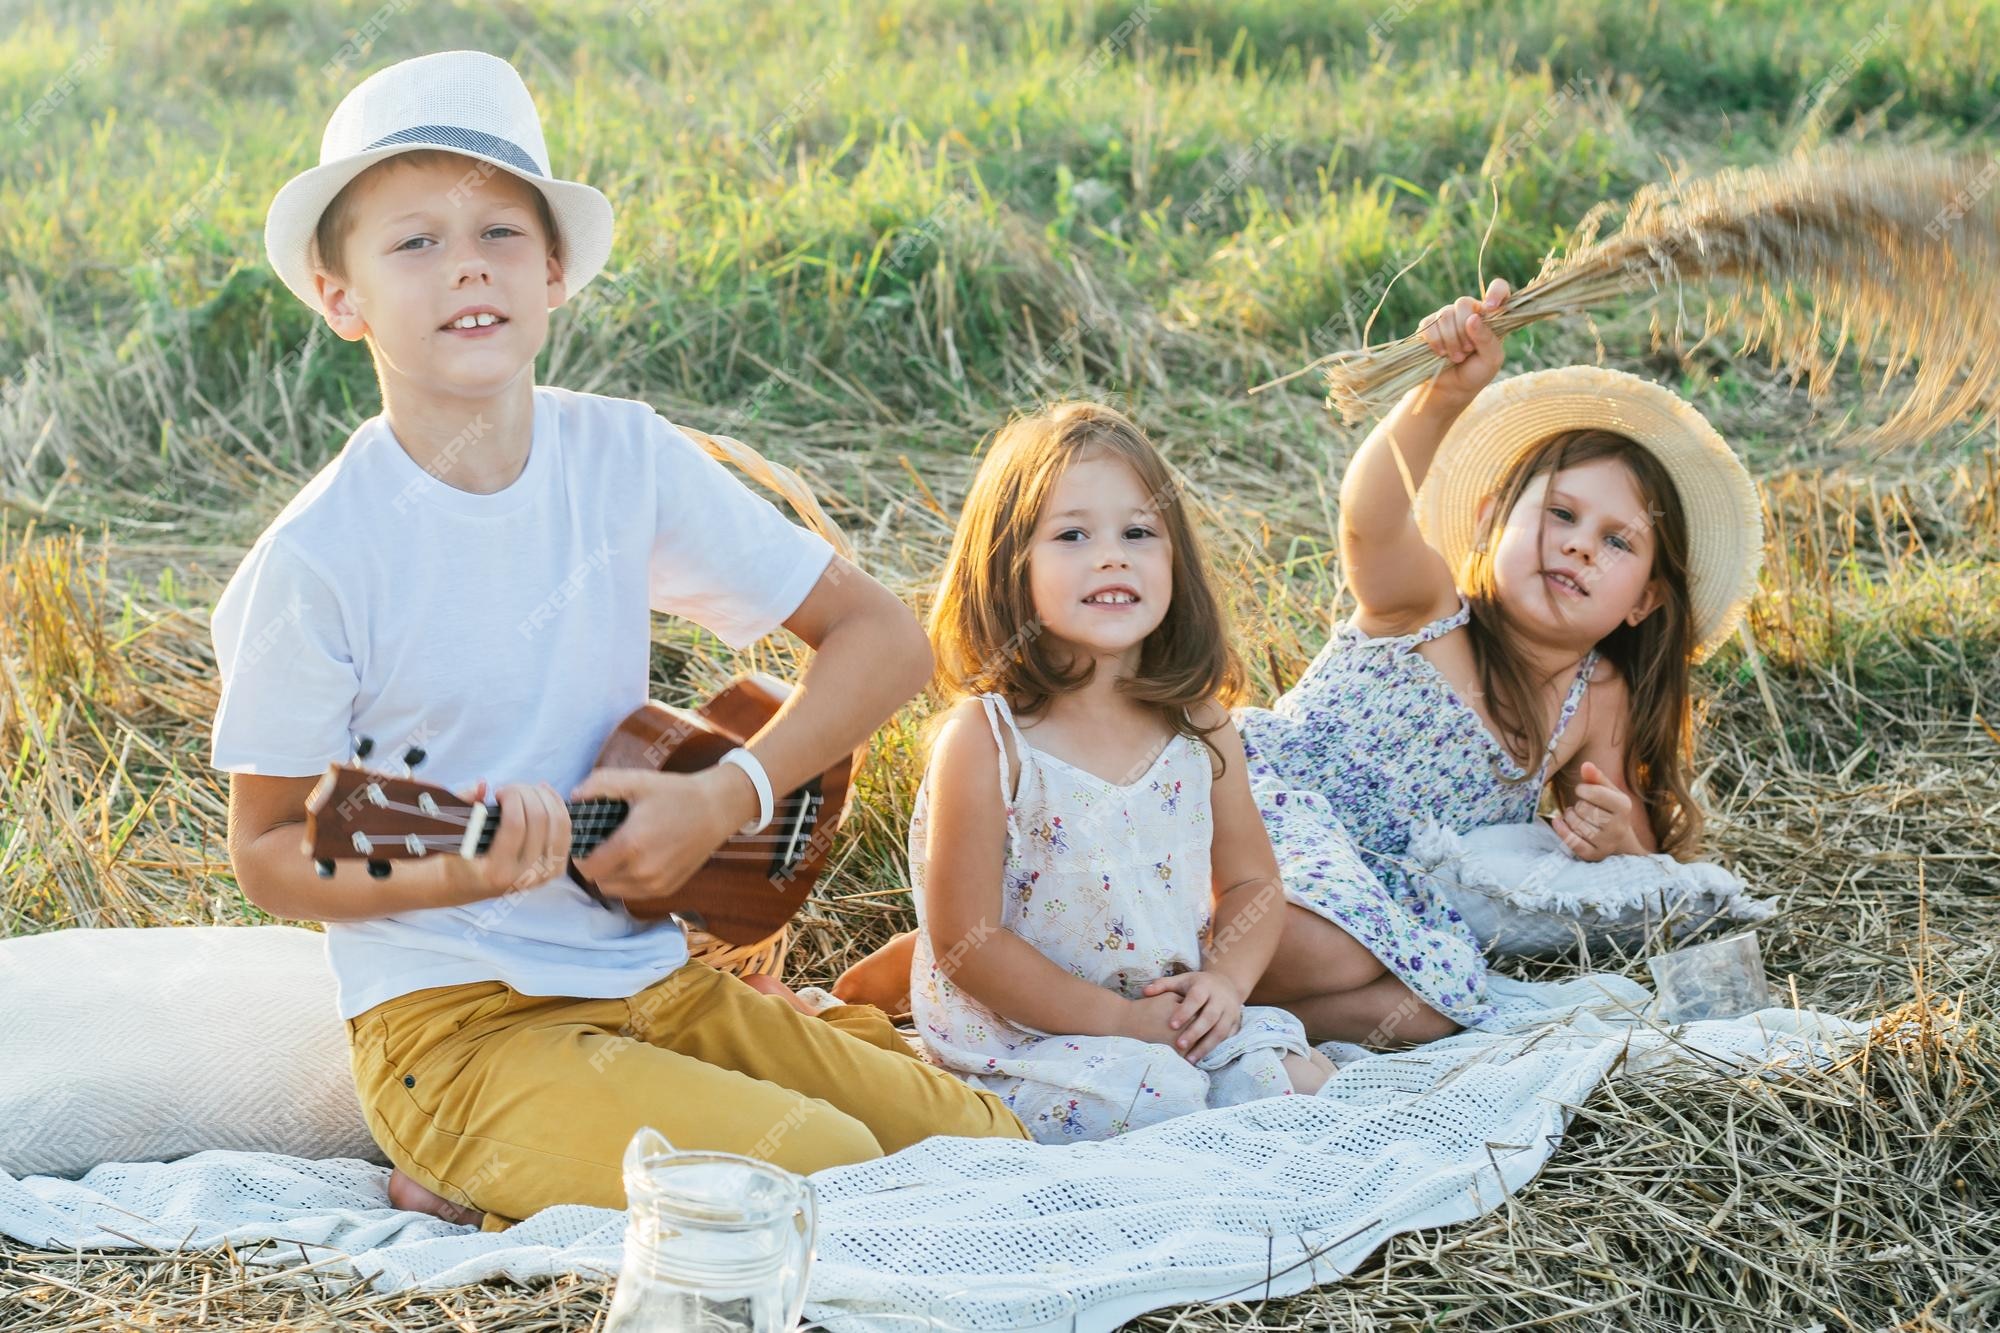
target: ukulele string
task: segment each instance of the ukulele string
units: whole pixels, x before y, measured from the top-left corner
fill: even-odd
[[[712,855],[714,859],[765,859],[768,853],[758,851],[728,851],[729,846],[748,844],[797,844],[800,828],[777,832],[733,835]],[[622,824],[629,811],[603,809],[578,816],[573,813],[573,832],[608,834]],[[439,849],[457,850],[463,840],[450,834],[412,834],[401,839],[385,838],[385,842],[407,846],[412,838],[427,851]],[[824,799],[819,793],[791,794],[774,807],[774,822],[780,812],[813,814]],[[380,808],[432,818],[461,827],[469,825],[470,818],[440,812],[434,817],[417,806],[388,799]]]
[[[582,813],[572,810],[572,827],[600,832],[613,830],[629,815],[629,805],[626,811],[603,809]],[[420,816],[458,827],[470,825],[470,818],[440,809],[434,814],[413,804],[387,799],[379,805],[369,801],[370,807]],[[773,814],[774,821],[780,813],[790,813],[805,804],[822,801],[823,797],[816,794],[799,795],[795,793],[774,803]],[[598,797],[577,804],[594,805]],[[488,815],[487,822],[493,825],[496,812]]]
[[[418,833],[415,837],[425,851],[458,851],[458,840],[435,833]],[[727,846],[710,853],[710,861],[770,861],[770,854],[759,851],[729,851]],[[791,839],[782,836],[782,839],[729,839],[734,843],[741,841],[757,841],[761,843],[790,843]],[[408,843],[399,840],[395,847],[408,847]]]

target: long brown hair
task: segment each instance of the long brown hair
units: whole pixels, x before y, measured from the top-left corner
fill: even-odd
[[[1171,548],[1172,595],[1162,623],[1144,640],[1136,673],[1117,682],[1118,691],[1153,707],[1175,732],[1200,740],[1221,760],[1191,712],[1211,698],[1227,706],[1242,698],[1246,678],[1208,577],[1200,543],[1181,496],[1181,486],[1139,427],[1113,407],[1082,401],[1064,401],[1011,421],[998,432],[969,489],[927,623],[937,659],[933,688],[943,702],[988,692],[1002,693],[1020,711],[1033,715],[1057,696],[1080,688],[1092,678],[1096,663],[1087,660],[1067,667],[1044,639],[1030,590],[1029,565],[1035,531],[1057,477],[1072,463],[1100,455],[1118,458],[1133,468],[1160,518]]]
[[[1531,763],[1546,750],[1553,725],[1546,715],[1544,686],[1509,649],[1509,619],[1497,597],[1493,553],[1497,534],[1532,482],[1561,469],[1610,458],[1628,468],[1646,505],[1653,538],[1651,573],[1663,593],[1659,605],[1635,626],[1621,622],[1596,648],[1621,673],[1631,702],[1626,781],[1635,790],[1660,849],[1682,858],[1696,851],[1704,819],[1691,791],[1693,735],[1689,669],[1696,644],[1689,588],[1689,532],[1685,512],[1670,475],[1652,452],[1619,432],[1592,428],[1560,432],[1524,454],[1500,481],[1467,561],[1464,583],[1472,614],[1468,629],[1481,684],[1493,721]]]

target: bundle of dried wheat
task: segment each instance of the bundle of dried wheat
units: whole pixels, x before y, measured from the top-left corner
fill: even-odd
[[[1597,231],[1615,207],[1603,202],[1587,213],[1565,255],[1551,258],[1489,323],[1501,333],[1556,315],[1598,311],[1643,291],[1662,304],[1653,317],[1657,335],[1665,302],[1671,302],[1678,326],[1686,313],[1685,284],[1714,282],[1728,287],[1720,318],[1743,325],[1745,352],[1762,345],[1776,358],[1805,369],[1811,394],[1820,396],[1850,339],[1859,358],[1884,342],[1878,395],[1912,360],[1917,364],[1908,397],[1871,437],[1891,441],[1921,437],[1982,403],[1993,404],[2000,385],[2000,161],[1952,157],[1915,149],[1874,152],[1838,148],[1767,167],[1729,169],[1710,177],[1646,186],[1632,199],[1618,233],[1600,242]],[[1327,405],[1351,423],[1385,410],[1443,364],[1417,334],[1392,343],[1323,358],[1329,386]],[[1829,350],[1821,334],[1831,325],[1837,333]]]

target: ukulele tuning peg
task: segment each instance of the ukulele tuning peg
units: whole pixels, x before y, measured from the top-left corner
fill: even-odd
[[[412,745],[404,754],[403,761],[407,770],[412,770],[426,758],[426,751],[420,747]]]
[[[331,878],[335,872],[335,862],[330,858],[317,858],[314,863],[317,875],[322,878]]]
[[[357,758],[366,759],[373,750],[373,743],[372,738],[363,735],[358,742],[355,752]]]
[[[380,879],[389,877],[391,870],[391,865],[387,860],[377,859],[370,859],[367,863],[368,874],[373,878]]]

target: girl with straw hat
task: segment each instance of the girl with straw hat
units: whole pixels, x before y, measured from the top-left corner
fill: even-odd
[[[1278,952],[1251,999],[1298,1013],[1311,1037],[1385,1045],[1427,1040],[1491,1017],[1480,945],[1458,914],[1400,861],[1416,823],[1433,819],[1457,830],[1531,820],[1547,787],[1557,807],[1549,822],[1577,858],[1694,850],[1702,822],[1690,790],[1690,667],[1733,631],[1761,562],[1761,509],[1748,473],[1702,415],[1668,389],[1619,371],[1577,365],[1493,381],[1504,353],[1487,320],[1507,304],[1508,285],[1496,279],[1482,300],[1466,295],[1426,320],[1421,333],[1444,363],[1430,381],[1409,391],[1368,436],[1342,479],[1340,534],[1346,577],[1359,609],[1273,707],[1237,713],[1254,789],[1282,869],[1290,910]]]

